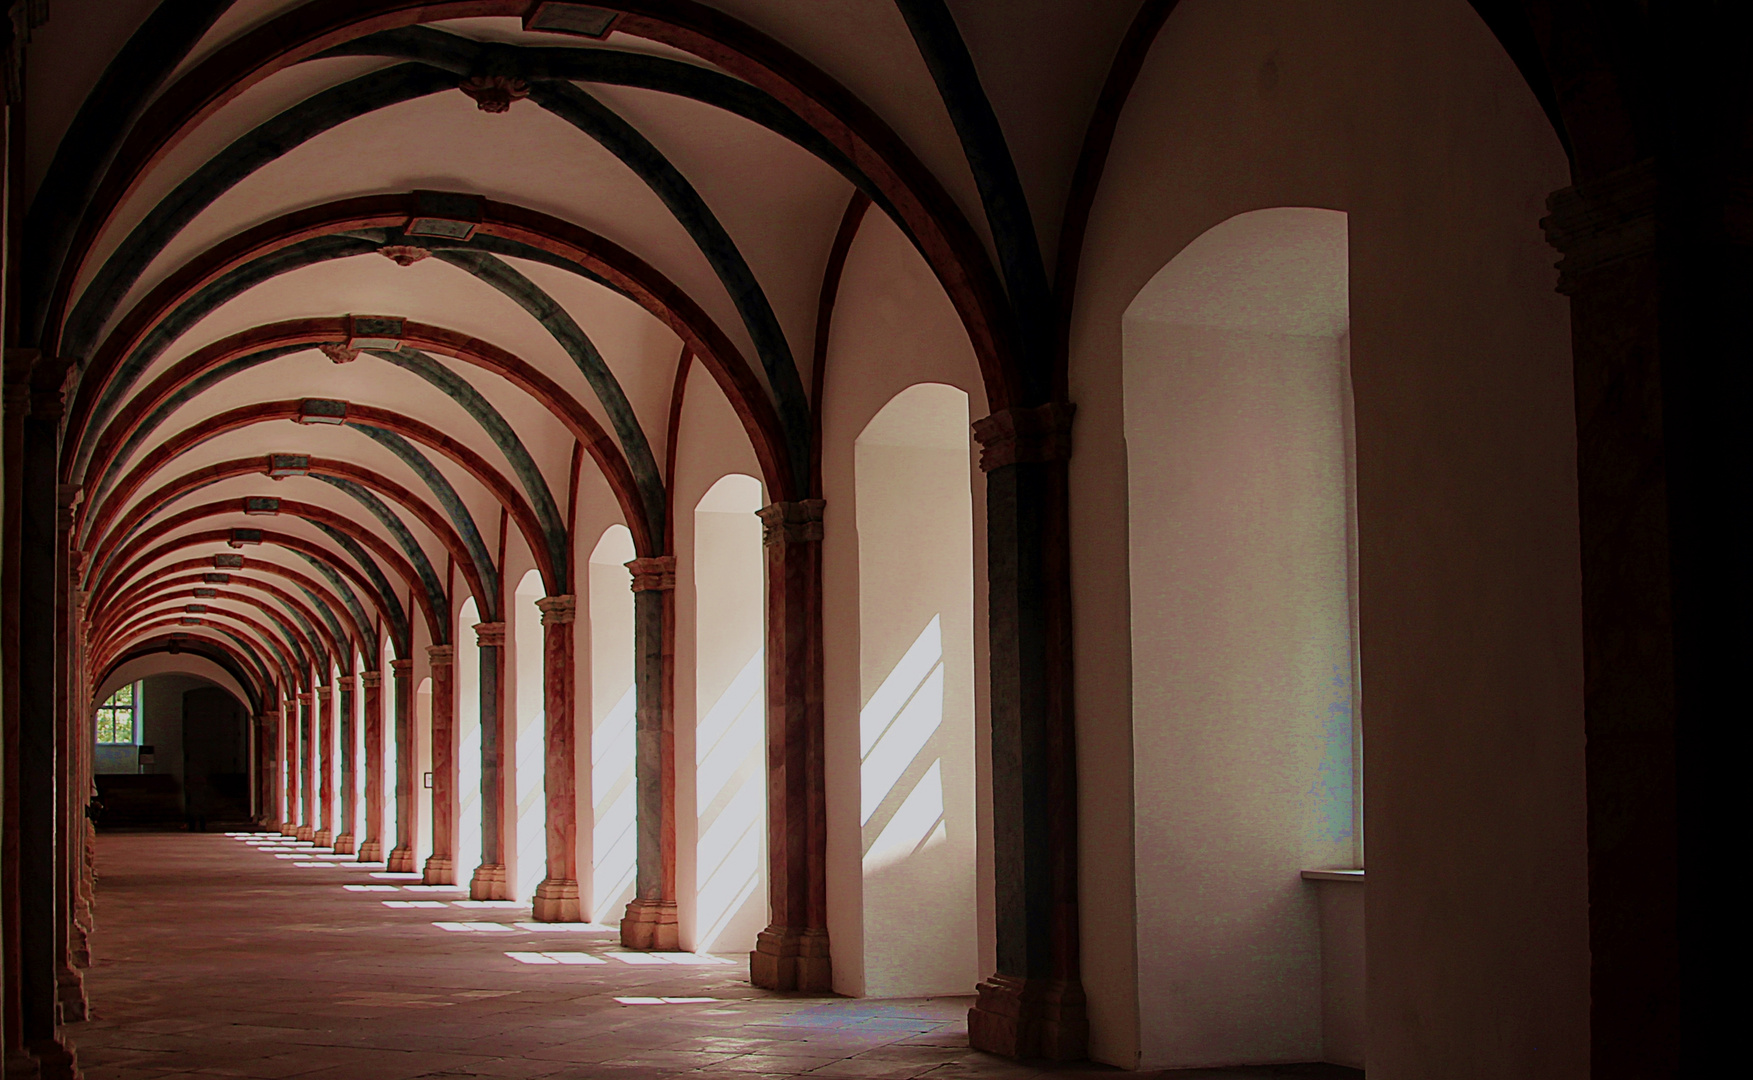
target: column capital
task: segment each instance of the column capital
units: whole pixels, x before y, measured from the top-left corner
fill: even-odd
[[[413,668],[413,659],[394,659],[390,663],[393,676],[398,679],[406,678]]]
[[[768,547],[795,543],[821,542],[823,536],[823,521],[826,501],[819,498],[786,502],[776,502],[756,511],[763,524],[763,545]]]
[[[536,605],[542,615],[543,626],[566,624],[574,622],[576,613],[576,595],[554,595],[537,599]]]
[[[381,686],[382,675],[380,671],[373,670],[363,672],[359,675],[361,686],[368,689],[377,688]]]
[[[433,667],[446,666],[454,664],[455,654],[455,645],[445,644],[443,645],[435,645],[427,647],[427,654]]]
[[[1659,178],[1655,158],[1648,158],[1606,175],[1553,192],[1547,199],[1548,215],[1540,221],[1548,243],[1563,255],[1556,265],[1560,276],[1557,291],[1568,296],[1579,289],[1579,276],[1625,259],[1651,254],[1656,249]]]
[[[625,564],[633,575],[631,586],[633,592],[656,591],[669,591],[675,588],[676,557],[672,554],[634,559]]]
[[[316,687],[316,691],[320,701],[327,703],[332,697],[332,686],[323,684]]]
[[[358,676],[350,673],[338,677],[336,681],[337,687],[343,691],[350,692],[356,689],[358,684]]]
[[[44,358],[39,355],[29,374],[30,400],[30,414],[34,417],[50,421],[59,421],[65,408],[65,393],[77,366],[73,358]]]
[[[986,472],[1014,464],[1039,463],[1068,460],[1072,453],[1072,422],[1077,406],[1067,402],[1050,402],[1039,406],[1011,408],[994,413],[972,424],[973,435],[982,447],[979,467]]]
[[[479,648],[503,648],[505,644],[506,624],[502,622],[484,622],[475,624],[473,628],[477,635],[477,642]]]

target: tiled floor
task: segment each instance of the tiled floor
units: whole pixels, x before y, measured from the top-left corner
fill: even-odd
[[[406,888],[409,882],[286,842],[211,834],[140,833],[105,835],[99,845],[98,929],[86,985],[94,1019],[68,1028],[87,1079],[181,1076],[271,1078],[599,1077],[626,1080],[722,1073],[743,1077],[904,1078],[1014,1077],[1117,1072],[1094,1065],[1044,1070],[968,1050],[965,1031],[966,998],[878,1001],[786,996],[753,989],[741,961],[622,953],[608,929],[556,930],[529,922],[529,910],[468,905],[462,892]],[[1318,1074],[1250,1072],[1227,1077]]]

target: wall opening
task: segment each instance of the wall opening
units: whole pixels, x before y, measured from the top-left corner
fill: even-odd
[[[1305,869],[1360,867],[1355,568],[1346,216],[1330,209],[1274,208],[1233,217],[1197,238],[1153,278],[1128,307],[1123,326],[1131,603],[1137,937],[1142,1067],[1161,1068],[1326,1060],[1361,1066],[1361,933],[1353,957],[1323,954],[1321,883],[1303,879]],[[1358,974],[1353,1018],[1324,1016],[1324,1004],[1341,1006],[1323,975],[1350,964]],[[1345,882],[1340,887],[1361,923],[1362,884]]]
[[[532,569],[525,574],[516,589],[512,630],[515,666],[512,740],[516,755],[510,785],[514,801],[515,847],[512,865],[508,868],[514,899],[529,901],[546,872],[545,735],[544,648],[539,601],[546,594],[539,572]]]
[[[695,507],[694,579],[696,598],[696,722],[697,894],[695,949],[704,952],[740,953],[750,951],[768,919],[767,877],[765,741],[765,559],[758,511],[764,503],[761,483],[749,475],[733,474],[720,478]]]
[[[481,621],[475,599],[470,597],[460,607],[455,634],[454,678],[457,689],[457,725],[456,748],[458,767],[456,872],[460,883],[469,881],[482,860],[481,743],[479,651],[474,626]]]
[[[973,658],[973,551],[968,395],[953,386],[920,383],[899,393],[870,421],[854,443],[860,596],[860,816],[863,852],[865,992],[873,997],[965,992],[978,981]]]
[[[590,795],[592,806],[590,916],[593,922],[617,927],[634,892],[637,850],[635,770],[634,604],[628,563],[636,554],[629,529],[618,523],[605,531],[589,557],[588,572],[591,710]]]

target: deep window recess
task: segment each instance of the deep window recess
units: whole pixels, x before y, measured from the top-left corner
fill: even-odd
[[[96,742],[101,745],[132,745],[137,742],[138,728],[136,711],[140,687],[140,683],[130,683],[121,687],[99,707],[96,713]]]

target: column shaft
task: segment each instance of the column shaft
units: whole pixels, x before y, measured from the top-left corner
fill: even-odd
[[[315,822],[317,815],[317,770],[315,764],[317,709],[317,688],[313,682],[307,691],[298,695],[298,756],[302,782],[300,790],[300,804],[295,835],[298,840],[314,841],[316,830]]]
[[[55,942],[57,1001],[63,1021],[84,1021],[87,1011],[82,976],[73,961],[74,931],[74,898],[77,894],[79,848],[83,848],[84,830],[78,826],[80,801],[77,794],[84,789],[77,775],[80,717],[85,710],[73,700],[76,652],[73,639],[72,598],[76,565],[69,540],[73,513],[82,491],[77,485],[60,485],[57,490],[55,603],[53,612],[55,641],[56,812],[55,855]]]
[[[1053,404],[998,413],[974,424],[987,477],[987,511],[994,842],[996,866],[997,972],[981,984],[969,1019],[970,1045],[1009,1056],[1075,1060],[1085,1056],[1087,1024],[1078,953],[1075,751],[1071,699],[1067,472],[1072,406]]]
[[[314,841],[318,847],[332,848],[334,837],[334,716],[333,711],[334,695],[332,686],[321,686],[318,695],[318,720],[312,729],[317,733],[320,744],[317,749],[319,816]]]
[[[0,456],[4,471],[4,507],[0,517],[4,549],[0,557],[0,657],[4,664],[0,706],[0,760],[5,770],[0,790],[0,922],[0,984],[5,992],[0,1007],[0,1040],[5,1046],[4,1070],[22,1072],[26,1065],[23,1036],[20,863],[21,695],[19,658],[22,582],[21,562],[24,489],[24,426],[29,404],[29,374],[37,359],[36,350],[7,350],[4,359],[4,449]]]
[[[360,862],[378,862],[384,859],[383,837],[385,816],[383,803],[384,771],[384,713],[380,671],[372,670],[361,673],[364,732],[365,804],[364,839],[359,845],[358,858]]]
[[[416,768],[412,702],[413,684],[411,659],[398,659],[391,662],[394,717],[394,736],[397,753],[395,784],[395,799],[396,842],[387,859],[389,872],[416,873],[415,844],[417,823],[416,790]]]
[[[479,660],[479,709],[481,732],[482,861],[473,874],[470,885],[471,898],[479,900],[508,899],[510,895],[504,852],[506,844],[504,764],[505,729],[503,677],[505,628],[503,622],[476,624]]]
[[[822,499],[773,504],[760,511],[767,568],[767,638],[766,642],[768,834],[770,925],[758,935],[756,948],[750,955],[751,981],[758,986],[782,990],[831,991],[832,973],[826,914],[826,824],[821,605]]]
[[[333,846],[336,854],[353,854],[356,849],[356,837],[354,831],[358,817],[356,731],[354,711],[356,676],[347,673],[339,681],[340,792],[339,797],[339,820]]]
[[[538,601],[543,627],[545,742],[544,780],[546,816],[547,872],[533,899],[533,915],[538,921],[575,922],[582,918],[577,870],[577,805],[574,650],[575,596],[551,596]]]
[[[679,930],[677,923],[673,672],[674,555],[634,559],[626,565],[633,571],[635,656],[636,730],[635,780],[637,853],[635,895],[621,923],[621,938],[624,948],[664,950],[678,948]]]
[[[432,852],[423,868],[425,884],[456,884],[455,858],[457,839],[458,784],[459,780],[456,752],[456,702],[454,680],[454,646],[442,645],[428,648],[431,665],[432,827]]]

